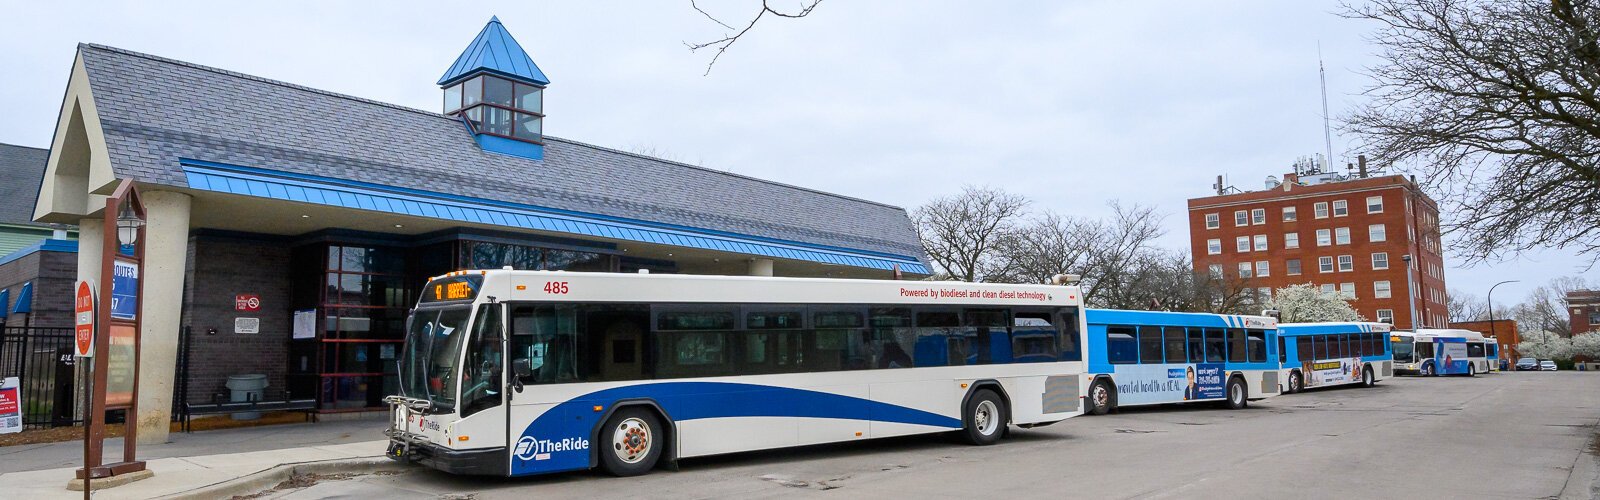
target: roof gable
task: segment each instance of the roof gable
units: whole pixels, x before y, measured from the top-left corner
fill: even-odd
[[[0,144],[0,177],[7,180],[0,184],[0,223],[9,224],[26,224],[33,225],[32,217],[49,155],[49,150],[16,145]]]

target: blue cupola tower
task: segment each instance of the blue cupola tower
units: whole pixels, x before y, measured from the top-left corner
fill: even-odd
[[[542,103],[543,91],[550,82],[521,46],[506,30],[497,17],[493,17],[438,81],[444,92],[443,113],[460,117],[483,150],[535,159],[543,159]]]

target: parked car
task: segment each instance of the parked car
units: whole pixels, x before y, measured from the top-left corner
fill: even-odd
[[[1539,367],[1540,371],[1557,371],[1557,366],[1555,362],[1551,360],[1541,360],[1539,363]]]
[[[1529,357],[1525,357],[1517,360],[1515,367],[1515,371],[1535,371],[1539,370],[1539,363],[1537,359]]]

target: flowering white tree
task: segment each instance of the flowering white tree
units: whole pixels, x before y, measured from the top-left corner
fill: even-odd
[[[1571,355],[1575,356],[1579,355],[1588,356],[1591,360],[1600,359],[1600,332],[1591,331],[1586,333],[1575,335],[1570,339],[1571,349]]]
[[[1277,290],[1267,306],[1280,312],[1280,321],[1293,323],[1308,322],[1355,321],[1364,321],[1363,317],[1344,299],[1337,294],[1325,293],[1309,284],[1299,284],[1285,287]]]
[[[1534,331],[1522,336],[1523,341],[1517,344],[1517,352],[1524,356],[1540,359],[1561,360],[1569,359],[1573,353],[1573,341],[1551,332],[1545,331]]]

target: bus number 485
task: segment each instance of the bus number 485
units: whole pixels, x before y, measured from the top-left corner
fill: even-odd
[[[568,282],[547,282],[543,288],[544,291],[549,294],[567,294],[569,291]]]

